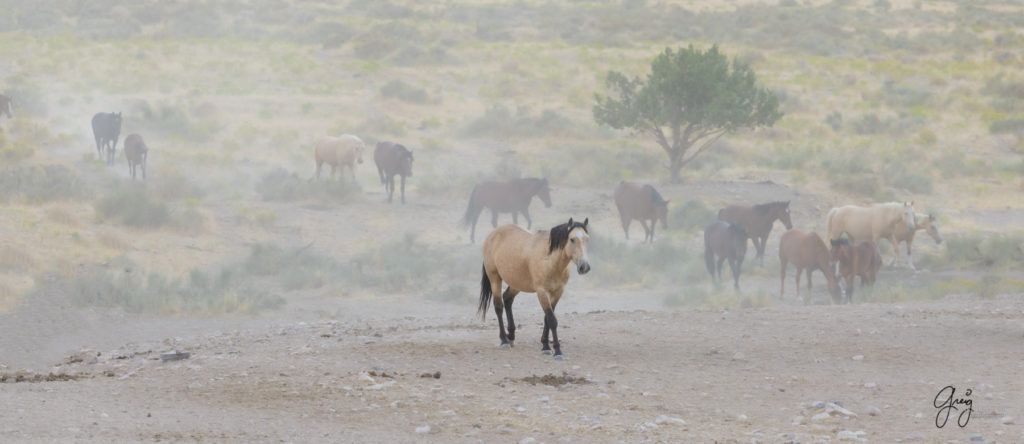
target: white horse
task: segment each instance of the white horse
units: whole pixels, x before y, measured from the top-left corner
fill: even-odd
[[[913,202],[891,202],[866,206],[849,205],[831,209],[827,216],[827,227],[829,240],[838,240],[843,233],[847,234],[851,244],[861,241],[869,240],[877,244],[879,239],[886,238],[894,247],[898,245],[895,235],[898,226],[902,225],[904,230],[912,232],[916,230],[913,206]],[[899,257],[899,249],[895,247],[896,261]]]

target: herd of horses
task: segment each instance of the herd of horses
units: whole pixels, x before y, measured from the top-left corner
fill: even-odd
[[[908,267],[914,268],[911,249],[916,231],[924,230],[939,244],[942,239],[935,216],[915,213],[911,202],[838,207],[828,212],[826,220],[828,243],[814,231],[793,228],[788,201],[749,205],[730,205],[718,211],[717,219],[704,228],[705,265],[715,284],[721,283],[724,263],[729,262],[734,287],[737,291],[749,239],[755,247],[755,257],[763,267],[767,240],[776,220],[788,230],[781,237],[779,247],[780,273],[780,299],[785,295],[786,268],[791,264],[796,268],[796,296],[800,299],[800,278],[806,274],[809,292],[812,272],[819,271],[825,276],[833,303],[852,302],[854,277],[860,277],[862,286],[874,284],[882,262],[877,241],[885,237],[896,249],[891,265],[898,263],[901,243],[906,242]],[[484,315],[492,302],[499,321],[499,338],[504,349],[514,345],[516,327],[512,312],[514,297],[521,292],[535,293],[545,314],[541,351],[562,358],[554,311],[570,276],[569,263],[575,264],[578,274],[586,274],[590,269],[587,253],[589,218],[580,223],[570,218],[568,222],[533,234],[529,207],[534,196],[551,208],[550,187],[547,178],[521,178],[504,181],[486,181],[474,186],[461,222],[470,232],[470,242],[475,242],[476,223],[484,209],[490,210],[492,229],[484,242],[479,314]],[[668,202],[652,185],[622,181],[612,194],[627,241],[632,220],[639,220],[644,232],[644,242],[654,243],[656,224],[668,229]],[[323,137],[314,146],[315,178],[319,180],[323,164],[330,165],[332,179],[338,171],[347,168],[354,182],[356,164],[362,164],[366,144],[356,135],[344,134],[337,137]],[[405,179],[412,176],[413,153],[408,147],[389,141],[377,142],[373,158],[390,204],[394,198],[396,176],[400,176],[400,200],[405,204]],[[97,113],[91,120],[98,156],[112,166],[123,121],[121,113]],[[149,149],[140,134],[132,133],[124,139],[124,152],[133,181],[138,167],[144,180]],[[12,117],[12,100],[0,94],[0,114]],[[514,224],[498,226],[498,214],[511,213]],[[519,213],[525,217],[527,229],[517,226]]]

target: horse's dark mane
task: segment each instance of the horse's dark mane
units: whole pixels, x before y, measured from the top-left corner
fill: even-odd
[[[403,145],[399,144],[394,144],[395,148],[399,150],[402,155],[407,155],[410,157],[412,156],[412,152],[408,148]]]
[[[665,202],[665,201],[658,191],[652,186],[647,184],[647,188],[649,188],[651,192],[651,196],[652,202],[657,203],[661,203]]]
[[[568,241],[569,233],[576,228],[581,228],[588,233],[587,227],[584,224],[574,220],[571,227],[566,223],[551,228],[549,232],[550,243],[549,254],[564,247]]]
[[[772,202],[761,204],[754,205],[753,208],[758,211],[762,213],[766,213],[770,211],[774,207],[779,206],[783,206],[787,204],[787,202],[779,201],[775,201],[777,202]]]
[[[833,247],[845,245],[850,245],[849,239],[845,238],[840,238],[838,239],[832,239],[831,238],[830,243]]]

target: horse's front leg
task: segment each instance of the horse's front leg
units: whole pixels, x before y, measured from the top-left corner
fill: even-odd
[[[764,255],[766,247],[767,239],[767,234],[763,237],[759,237],[756,243],[757,253],[760,262],[760,266],[763,267],[764,265]]]
[[[401,203],[405,205],[405,187],[406,177],[403,175],[401,175]]]
[[[532,222],[531,218],[529,214],[528,207],[525,207],[522,212],[525,219],[526,219],[528,226],[528,230],[532,228]]]
[[[497,227],[498,217],[498,212],[492,208],[491,212],[492,218],[492,227],[495,228]]]
[[[657,223],[657,219],[652,219],[651,221],[650,236],[650,242],[653,243],[654,236]]]
[[[392,203],[395,185],[394,182],[394,176],[390,176],[387,180],[387,182],[385,185],[388,196],[388,203]]]
[[[545,290],[539,290],[537,293],[543,310],[545,314],[544,323],[544,332],[542,336],[542,353],[547,354],[551,353],[548,341],[548,331],[551,335],[551,341],[550,345],[554,351],[554,359],[558,360],[562,360],[563,356],[560,350],[560,343],[558,339],[557,330],[558,322],[554,310],[560,295],[553,295],[549,292]]]
[[[730,268],[732,272],[734,279],[734,290],[739,291],[738,281],[740,274],[740,269],[741,265],[739,260],[730,258],[729,261]]]
[[[651,237],[651,229],[648,227],[647,222],[645,219],[640,219],[640,221],[644,230],[645,234],[644,242],[646,243],[647,242],[649,237]]]
[[[912,249],[913,236],[907,240],[907,260],[909,267],[913,270],[917,270],[913,262]]]

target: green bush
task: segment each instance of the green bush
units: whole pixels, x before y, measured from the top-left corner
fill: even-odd
[[[50,164],[25,166],[17,165],[0,168],[0,202],[9,202],[13,200],[21,200],[31,203],[39,203],[64,200],[79,199],[90,195],[90,187],[76,171],[62,165]]]
[[[701,231],[708,225],[716,221],[718,216],[718,211],[707,206],[701,201],[694,199],[683,202],[670,202],[670,211],[668,223],[671,228],[690,232]]]
[[[413,86],[399,79],[395,79],[384,85],[380,90],[382,96],[388,98],[396,98],[406,102],[420,104],[429,103],[430,97],[424,89]]]
[[[955,264],[1000,268],[1012,265],[1024,265],[1024,237],[1021,233],[990,235],[984,235],[980,233],[970,233],[946,237],[946,261]]]
[[[330,166],[325,164],[319,180],[310,179],[306,180],[300,179],[296,173],[288,171],[282,168],[277,168],[263,175],[254,188],[264,201],[296,201],[300,200],[341,201],[359,191],[359,187],[351,182],[346,168],[336,174],[335,180],[330,178]],[[341,175],[340,179],[337,174]]]

